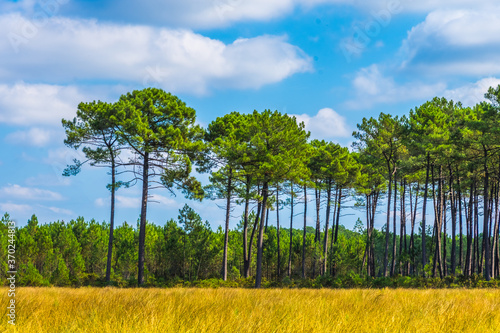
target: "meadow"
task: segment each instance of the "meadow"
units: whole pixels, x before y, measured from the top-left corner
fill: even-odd
[[[148,289],[90,288],[44,288],[24,287],[17,290],[17,322],[15,328],[8,324],[4,313],[0,327],[2,332],[166,332],[474,332],[500,332],[500,289],[430,289],[426,290],[406,289],[265,289],[261,290],[224,288],[212,289],[192,288]],[[7,288],[0,288],[1,304],[7,304]]]

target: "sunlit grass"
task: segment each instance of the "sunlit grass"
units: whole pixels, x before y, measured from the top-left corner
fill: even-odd
[[[17,289],[17,326],[13,329],[7,324],[6,307],[8,301],[7,288],[0,289],[3,312],[0,331],[25,332],[237,332],[481,332],[500,332],[500,290],[437,290],[387,289],[383,290],[277,289],[254,290],[250,289],[127,289],[105,288],[32,288],[25,287]]]

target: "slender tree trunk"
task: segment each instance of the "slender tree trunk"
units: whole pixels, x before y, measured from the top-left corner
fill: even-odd
[[[244,278],[248,278],[249,274],[248,255],[247,251],[248,249],[248,218],[249,212],[250,190],[250,179],[247,175],[246,180],[246,193],[245,200],[244,217],[243,240],[243,254],[244,266],[243,270],[244,274]]]
[[[290,189],[291,197],[291,205],[290,226],[290,237],[289,248],[288,267],[288,276],[291,277],[292,273],[292,264],[293,236],[293,218],[294,202],[293,183],[291,183],[291,191]]]
[[[397,191],[398,193],[397,184],[397,178],[395,174],[394,177],[394,193],[393,214],[393,235],[392,254],[391,273],[389,275],[394,276],[396,272],[396,259],[397,255],[396,248],[396,239],[397,235],[396,222],[396,217],[397,195]]]
[[[335,196],[333,202],[334,202],[334,206],[332,218],[332,235],[330,241],[330,254],[332,254],[333,254],[333,246],[335,237],[334,236],[336,228],[335,227],[336,220],[338,207],[337,206],[338,194],[339,190],[338,185],[336,185],[335,190]],[[330,275],[334,275],[333,260],[332,262],[333,256],[331,255],[330,258]]]
[[[439,172],[439,210],[438,231],[437,235],[438,239],[438,243],[437,245],[439,253],[438,254],[439,269],[440,277],[443,278],[445,272],[444,267],[446,264],[446,257],[442,258],[442,246],[443,248],[442,239],[442,229],[445,224],[445,209],[444,184],[442,170],[442,165],[440,165]],[[445,238],[447,236],[444,234]]]
[[[384,261],[383,273],[384,277],[388,276],[387,272],[388,264],[389,241],[390,237],[390,232],[389,234],[390,226],[390,218],[391,208],[392,186],[392,172],[388,161],[388,173],[389,177],[388,186],[387,206],[386,227],[386,240],[385,244]]]
[[[224,248],[223,252],[222,273],[222,277],[225,282],[227,279],[227,260],[228,246],[229,230],[230,212],[231,202],[232,180],[232,170],[233,169],[229,168],[229,174],[227,188],[227,195],[226,210],[225,227]]]
[[[341,207],[342,195],[342,187],[338,188],[337,204],[336,213],[335,232],[334,239],[334,243],[337,244],[338,240],[338,236],[339,224]],[[332,261],[332,276],[336,274],[335,268],[336,270],[336,262]],[[335,260],[335,257],[331,259]]]
[[[493,236],[493,240],[491,248],[491,275],[493,279],[497,276],[496,271],[497,268],[495,255],[496,253],[495,249],[496,250],[498,239],[499,220],[498,216],[499,202],[499,187],[497,182],[497,184],[495,194],[495,198],[494,202],[495,206],[495,221],[492,236]],[[493,206],[492,209],[493,211]]]
[[[484,276],[487,282],[489,281],[491,276],[490,271],[490,265],[489,230],[489,216],[490,218],[489,209],[489,173],[487,163],[487,150],[483,145],[484,157],[484,207],[483,218],[484,216],[483,225],[483,234],[484,268]]]
[[[262,207],[261,224],[260,222],[258,241],[256,269],[256,279],[255,288],[261,288],[262,273],[262,269],[263,247],[263,222],[266,216],[266,210],[265,208],[267,204],[268,194],[268,183],[264,181],[262,192],[263,198],[262,203]]]
[[[450,177],[450,202],[452,222],[452,238],[451,261],[451,274],[455,276],[456,266],[456,221],[456,202],[454,188],[454,180],[451,165],[449,165]]]
[[[280,241],[280,233],[279,214],[279,186],[277,186],[276,191],[276,201],[277,221],[277,270],[277,276],[278,280],[280,279],[281,275],[281,260]]]
[[[145,250],[146,219],[147,207],[149,181],[148,183],[149,169],[149,154],[147,151],[144,153],[143,170],[143,178],[142,176],[143,184],[142,190],[141,211],[140,223],[139,238],[138,265],[138,285],[140,286],[144,284],[144,272]]]
[[[401,257],[404,252],[405,256],[407,252],[406,235],[406,210],[405,203],[406,183],[406,179],[401,179],[400,208],[400,233],[399,252]],[[405,261],[399,260],[400,268],[400,275],[407,275],[406,268],[406,258]]]
[[[376,210],[380,193],[380,191],[376,191],[373,198],[371,203],[372,209],[370,216],[371,221],[370,224],[371,233],[373,236],[374,224]],[[370,251],[372,256],[371,260],[372,266],[371,273],[372,271],[372,275],[374,278],[376,274],[375,265],[375,250],[374,246],[373,237],[372,236],[371,247],[371,251]]]
[[[425,276],[425,271],[424,269],[427,261],[426,258],[426,207],[427,203],[428,187],[429,176],[430,160],[430,155],[431,154],[427,153],[427,157],[426,178],[424,190],[423,204],[422,213],[422,268],[424,278]]]
[[[443,196],[443,225],[443,235],[442,239],[443,247],[443,259],[442,263],[443,269],[443,275],[446,276],[448,275],[447,266],[447,219],[446,215],[447,211],[446,205],[447,203],[446,196]]]
[[[260,201],[257,206],[257,211],[252,231],[249,242],[248,252],[248,256],[245,263],[246,265],[245,270],[245,274],[247,278],[250,274],[250,271],[252,255],[252,249],[254,236],[258,226],[261,224],[260,221],[260,215],[262,210],[262,204]]]
[[[323,269],[322,267],[323,274],[326,274],[327,270],[328,247],[328,243],[329,221],[330,216],[331,194],[332,182],[330,178],[328,181],[327,194],[327,202],[326,211],[325,228],[324,241],[323,252],[324,256],[323,265]]]
[[[466,268],[467,276],[471,276],[473,272],[473,214],[473,206],[474,186],[474,182],[472,182],[471,185],[469,197],[469,202],[468,209],[466,206],[465,211],[468,216],[466,216],[467,238],[467,243],[466,264]]]
[[[320,203],[321,197],[321,190],[315,187],[316,210],[316,221],[315,240],[313,241],[318,242],[320,242],[320,207],[321,201]],[[318,186],[319,186],[319,184],[315,184]]]
[[[434,237],[439,237],[438,234],[438,220],[440,219],[439,212],[439,208],[438,200],[436,197],[435,183],[434,170],[434,165],[431,166],[432,182],[433,203],[434,209],[434,222],[432,242],[434,249],[433,264],[432,277],[436,277],[437,267],[438,253],[436,252],[438,247],[437,244],[438,243],[436,238]],[[435,241],[436,245],[433,245]]]
[[[335,232],[334,243],[336,244],[338,240],[338,234],[340,215],[341,206],[342,194],[342,189],[340,186],[338,193],[337,201],[337,205],[336,214],[337,214],[336,219]]]
[[[110,285],[111,265],[112,257],[113,243],[114,223],[115,203],[116,181],[116,169],[114,155],[110,149],[111,155],[111,174],[112,178],[111,187],[111,206],[110,223],[110,227],[108,245],[107,261],[106,270],[106,283]]]
[[[268,234],[267,233],[268,224],[269,216],[269,209],[270,211],[269,207],[267,207],[266,212],[266,219],[264,233]]]
[[[473,273],[480,273],[479,268],[479,257],[478,226],[478,199],[477,188],[475,185],[474,202],[474,220],[473,233],[474,233],[473,237],[474,241],[473,252],[473,260],[472,264],[473,268]]]
[[[415,239],[414,231],[416,219],[416,215],[418,203],[418,194],[420,189],[420,185],[418,182],[417,185],[415,199],[415,205],[413,210],[411,213],[411,231],[410,242],[411,264],[410,274],[415,276],[416,268],[415,256],[415,252],[414,237]],[[412,205],[411,200],[412,196],[410,191],[410,208]],[[410,190],[411,192],[411,187]]]
[[[306,236],[307,208],[307,187],[308,186],[304,185],[304,224],[303,235],[302,254],[302,278],[306,277],[305,261],[306,247]]]
[[[367,242],[366,246],[365,253],[367,260],[367,276],[372,276],[371,273],[371,264],[370,259],[371,261],[371,238],[370,219],[371,203],[370,201],[371,197],[370,193],[365,195],[366,200],[366,204],[365,206],[366,210],[367,236]]]
[[[463,262],[463,229],[462,208],[462,197],[461,192],[460,177],[457,170],[457,188],[458,206],[459,228],[459,267],[463,274],[464,271]]]

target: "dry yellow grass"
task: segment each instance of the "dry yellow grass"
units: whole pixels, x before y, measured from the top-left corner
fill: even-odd
[[[14,329],[7,324],[7,315],[2,316],[0,331],[29,333],[42,332],[124,332],[286,332],[500,332],[500,290],[336,290],[274,289],[260,290],[238,289],[172,289],[58,288],[25,288],[17,289],[17,324]],[[6,288],[0,288],[0,298],[4,310],[8,300]]]

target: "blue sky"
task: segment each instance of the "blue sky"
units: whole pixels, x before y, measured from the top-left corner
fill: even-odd
[[[109,177],[106,169],[85,167],[77,177],[61,177],[62,169],[80,154],[64,146],[61,118],[72,119],[78,103],[99,100],[113,102],[126,92],[151,86],[162,88],[175,94],[196,110],[198,122],[205,126],[216,117],[232,111],[249,112],[255,110],[274,109],[294,115],[311,131],[313,137],[351,145],[351,134],[363,117],[377,116],[381,112],[401,115],[435,96],[442,96],[471,105],[481,101],[486,88],[500,84],[500,7],[496,1],[446,0],[441,1],[373,0],[369,2],[357,0],[256,0],[113,1],[35,0],[9,1],[1,0],[0,5],[0,130],[0,213],[8,212],[22,226],[34,212],[42,222],[83,217],[108,220],[109,193],[105,188]],[[176,215],[186,201],[182,196],[172,197],[167,191],[155,190],[148,212],[148,220],[161,224]],[[134,223],[139,215],[140,186],[118,191],[117,224],[125,220]],[[217,228],[225,213],[212,201],[188,203]],[[355,217],[351,216],[342,221],[350,227]],[[232,226],[236,224],[239,212],[235,211]]]

